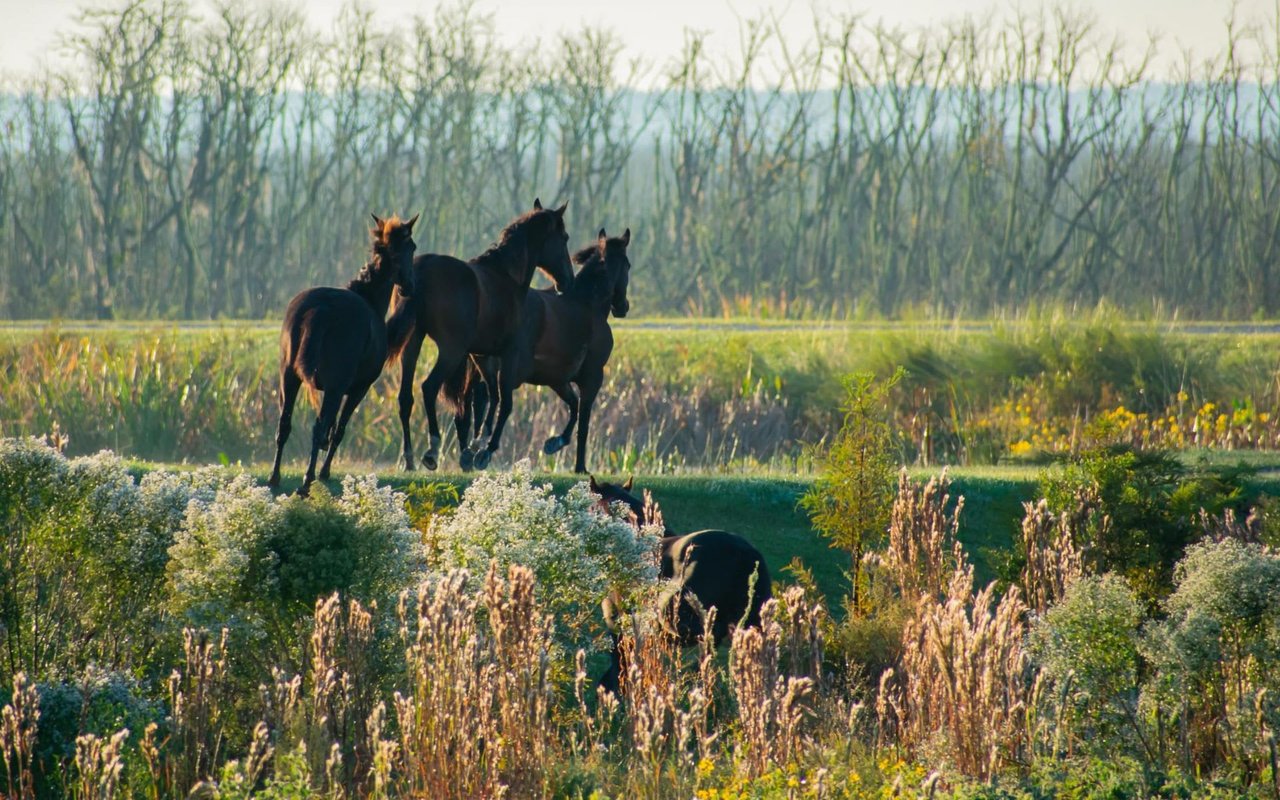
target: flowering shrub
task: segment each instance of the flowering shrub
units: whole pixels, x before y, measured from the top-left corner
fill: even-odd
[[[1105,752],[1115,748],[1117,733],[1133,733],[1127,728],[1135,718],[1139,670],[1139,627],[1143,619],[1143,609],[1136,595],[1118,575],[1081,577],[1066,588],[1064,598],[1036,620],[1030,640],[1032,658],[1045,678],[1055,686],[1054,698],[1062,697],[1064,705],[1060,717],[1067,723],[1061,732],[1073,737],[1072,743],[1085,747],[1101,745]]]
[[[436,570],[467,569],[473,576],[485,574],[493,561],[504,573],[510,564],[519,564],[532,569],[537,579],[540,602],[560,621],[562,631],[573,631],[569,639],[578,640],[597,615],[597,605],[612,588],[626,593],[657,578],[655,551],[660,530],[650,527],[638,531],[623,518],[619,508],[604,514],[584,481],[572,486],[563,498],[554,497],[550,484],[534,485],[528,462],[521,462],[510,473],[483,473],[469,486],[454,514],[436,520],[428,535]]]
[[[159,632],[167,551],[192,499],[211,499],[216,487],[230,479],[226,470],[205,470],[188,473],[154,473],[137,482],[120,459],[110,452],[69,460],[42,438],[0,439],[0,522],[7,532],[0,558],[0,591],[5,598],[0,615],[4,628],[5,666],[37,674],[50,668],[69,675],[92,663],[111,668],[136,669],[153,648]]]
[[[316,599],[337,591],[365,602],[388,602],[413,582],[422,565],[420,541],[405,512],[403,495],[378,485],[374,476],[345,478],[338,498],[317,486],[311,498],[275,497],[249,475],[240,475],[217,491],[211,502],[191,502],[172,548],[168,567],[171,610],[186,624],[211,629],[227,626],[241,645],[256,642],[274,647],[272,652],[256,651],[261,656],[296,665],[302,637],[300,623],[309,616]]]

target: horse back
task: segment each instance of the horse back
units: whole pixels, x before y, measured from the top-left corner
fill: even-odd
[[[760,607],[772,597],[771,578],[767,564],[758,549],[742,536],[724,530],[704,530],[680,536],[663,538],[660,566],[662,577],[672,579],[683,595],[693,595],[704,608],[717,607],[717,617],[714,631],[717,641],[727,635],[729,627],[743,621],[749,625],[758,625]]]
[[[302,292],[293,298],[286,311],[281,333],[281,368],[292,370],[307,384],[319,391],[340,384],[343,389],[353,380],[375,378],[385,358],[387,345],[385,329],[365,300],[351,291],[334,287],[316,287]]]
[[[500,355],[516,333],[522,317],[525,291],[513,284],[495,268],[439,254],[423,254],[415,258],[417,318],[423,331],[439,345],[447,343],[464,348],[470,353]]]

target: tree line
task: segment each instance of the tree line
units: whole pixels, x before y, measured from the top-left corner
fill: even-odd
[[[421,213],[419,251],[477,254],[509,218],[534,200],[570,201],[570,224],[583,242],[601,226],[636,231],[634,298],[645,312],[896,313],[912,309],[976,315],[1035,303],[1098,304],[1203,317],[1247,317],[1280,312],[1280,41],[1274,20],[1261,27],[1227,24],[1221,52],[1207,58],[1184,56],[1172,73],[1154,66],[1162,46],[1126,47],[1086,18],[1060,10],[904,31],[849,18],[819,19],[808,43],[785,42],[767,18],[743,23],[736,57],[710,56],[705,35],[687,32],[681,57],[660,66],[628,61],[626,34],[587,29],[517,51],[498,42],[494,21],[465,4],[413,19],[349,6],[325,33],[291,10],[227,3],[202,16],[181,0],[135,0],[88,13],[65,39],[66,65],[9,80],[0,97],[0,318],[260,318],[274,316],[301,287],[345,280],[363,263],[368,213]]]

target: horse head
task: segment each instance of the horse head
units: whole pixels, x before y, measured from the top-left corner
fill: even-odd
[[[400,290],[403,296],[412,296],[414,288],[414,278],[413,261],[416,245],[411,233],[419,215],[405,222],[394,215],[385,220],[371,214],[376,226],[371,229],[373,259],[371,265],[379,279],[390,279]]]
[[[527,217],[531,225],[529,236],[532,261],[535,267],[543,271],[561,293],[572,287],[574,278],[573,266],[568,247],[569,236],[564,221],[567,202],[558,208],[548,210],[543,208],[539,200],[535,198],[533,213]]]

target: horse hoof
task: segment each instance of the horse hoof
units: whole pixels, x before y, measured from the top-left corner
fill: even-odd
[[[305,483],[296,491],[296,496],[300,497],[305,498],[309,497],[310,491],[310,483]]]
[[[424,455],[422,461],[423,465],[427,470],[434,471],[438,468],[438,460],[436,455],[428,453]]]
[[[464,450],[461,452],[459,464],[462,471],[470,471],[473,467],[475,459],[475,454],[469,450]]]
[[[543,449],[545,455],[554,455],[564,448],[567,443],[561,436],[553,436],[545,441]]]
[[[268,478],[267,482],[267,486],[271,488],[278,488],[280,484],[281,480],[279,474],[273,474]]]
[[[473,465],[476,470],[485,470],[491,461],[492,452],[487,450],[483,450],[475,455]]]

